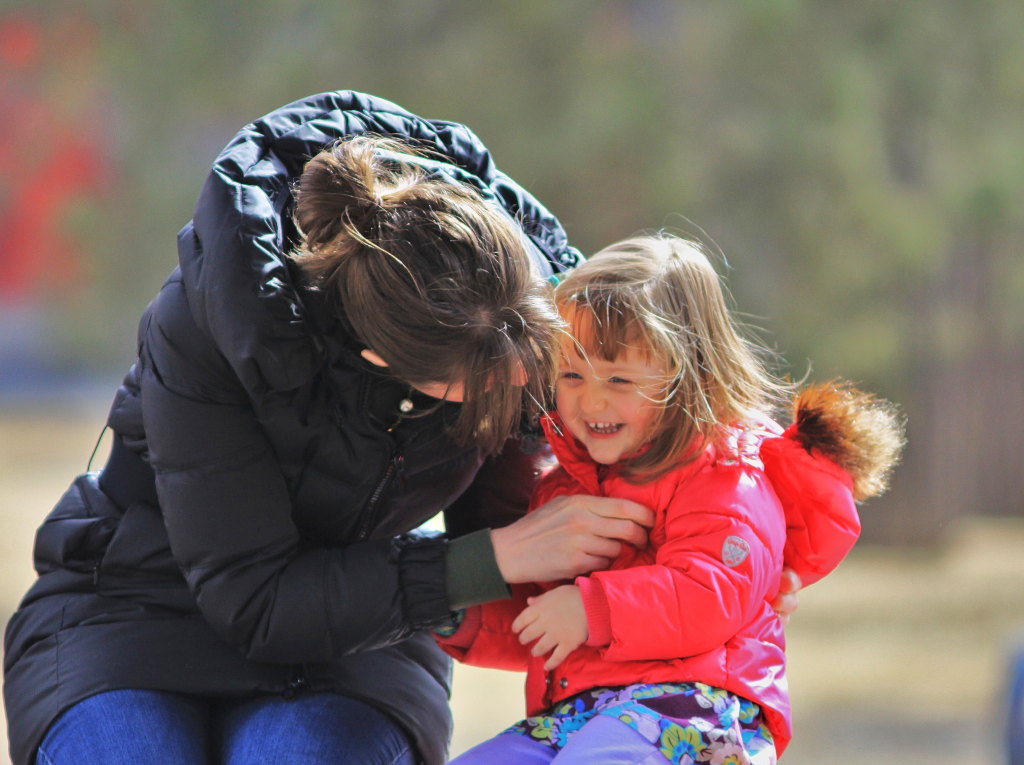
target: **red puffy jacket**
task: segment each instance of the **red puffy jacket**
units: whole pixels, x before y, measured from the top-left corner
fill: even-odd
[[[612,466],[602,478],[583,446],[557,425],[557,414],[544,424],[559,464],[543,478],[532,500],[534,509],[559,495],[580,494],[626,498],[656,510],[656,521],[644,551],[627,546],[609,569],[576,579],[583,595],[590,631],[611,636],[608,645],[582,645],[550,674],[543,669],[544,658],[532,658],[509,626],[525,605],[525,597],[559,583],[513,587],[513,598],[473,608],[457,634],[441,644],[455,658],[473,665],[526,671],[526,713],[535,716],[562,699],[591,688],[646,683],[698,681],[730,691],[761,705],[780,755],[791,737],[790,707],[785,670],[783,627],[770,603],[777,593],[783,563],[795,569],[806,586],[835,567],[856,541],[860,528],[847,474],[833,462],[809,452],[776,429],[734,431],[724,442],[706,448],[699,458],[649,483],[637,484],[625,480]]]

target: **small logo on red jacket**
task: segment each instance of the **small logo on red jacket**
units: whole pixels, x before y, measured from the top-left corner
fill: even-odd
[[[750,552],[749,544],[743,539],[737,536],[730,536],[725,539],[722,549],[722,559],[725,565],[729,567],[735,567],[742,563],[748,556]]]

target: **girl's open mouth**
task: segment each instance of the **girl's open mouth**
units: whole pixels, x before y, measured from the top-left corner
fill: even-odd
[[[624,426],[620,423],[586,423],[588,431],[596,435],[611,435],[618,432]]]

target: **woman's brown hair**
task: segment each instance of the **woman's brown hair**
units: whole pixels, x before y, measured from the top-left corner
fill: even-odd
[[[464,384],[464,402],[451,432],[459,443],[477,445],[486,453],[496,452],[517,426],[524,411],[540,406],[554,364],[553,333],[559,321],[533,263],[523,229],[496,203],[486,199],[470,184],[460,181],[454,168],[417,152],[403,142],[377,136],[362,135],[337,142],[308,162],[297,184],[295,220],[303,239],[293,258],[327,293],[337,297],[339,307],[361,343],[387,361],[391,375],[411,385]],[[514,384],[525,376],[523,388]]]

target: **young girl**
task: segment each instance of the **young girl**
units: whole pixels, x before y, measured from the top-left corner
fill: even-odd
[[[646,549],[626,548],[607,569],[571,581],[513,588],[513,598],[465,610],[440,639],[446,650],[466,663],[525,671],[528,718],[457,758],[455,763],[774,763],[791,736],[782,623],[770,606],[785,563],[808,585],[829,572],[854,544],[860,529],[854,501],[880,493],[902,445],[901,425],[891,405],[835,382],[800,393],[795,404],[795,424],[783,433],[766,415],[792,389],[766,372],[757,347],[742,338],[730,316],[717,275],[699,247],[673,236],[661,235],[628,240],[605,249],[574,270],[556,288],[556,304],[570,331],[563,338],[555,391],[556,409],[543,423],[559,465],[543,477],[532,499],[535,508],[559,496],[581,493],[628,499],[654,508],[657,518]]]

